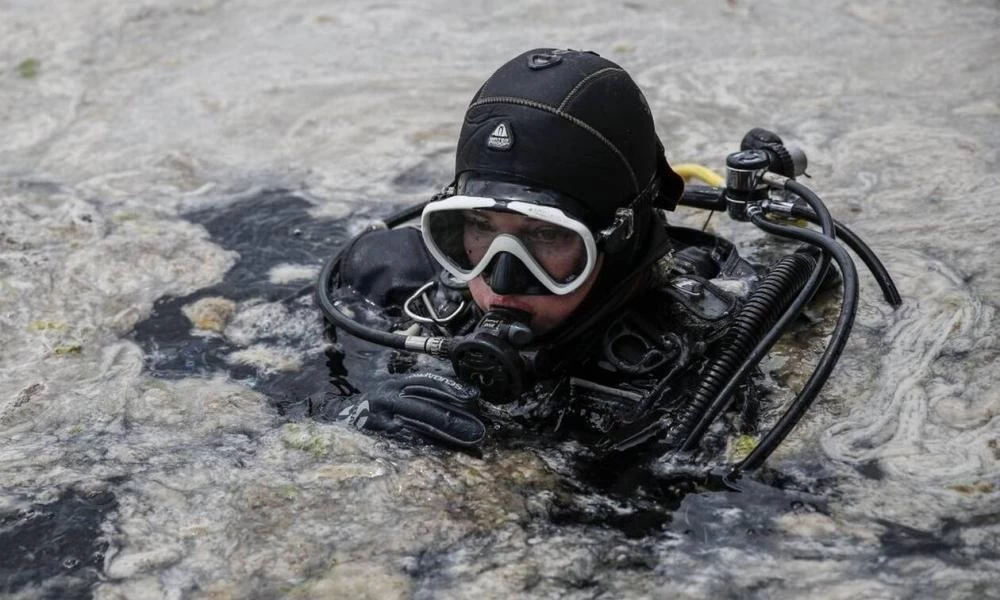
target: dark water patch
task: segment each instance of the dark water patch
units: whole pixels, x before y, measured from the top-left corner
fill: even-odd
[[[885,478],[885,473],[878,459],[873,459],[861,463],[855,466],[855,470],[864,477],[875,480],[881,480]]]
[[[401,193],[412,194],[421,194],[429,198],[447,184],[453,177],[453,173],[450,172],[452,151],[447,149],[431,155],[424,160],[394,177],[392,181],[393,187]]]
[[[594,473],[585,468],[580,469],[580,481],[586,486],[572,485],[575,494],[558,496],[554,501],[550,516],[553,523],[598,526],[618,530],[631,539],[661,534],[673,520],[674,514],[687,495],[711,491],[722,491],[728,488],[722,482],[707,475],[679,473],[658,476],[645,466],[623,466],[614,477]]]
[[[774,517],[791,512],[817,512],[828,515],[827,499],[814,480],[800,481],[770,470],[750,477],[733,478],[724,470],[697,469],[669,471],[661,471],[646,465],[605,465],[595,468],[595,462],[577,462],[577,475],[573,484],[578,492],[596,492],[614,501],[602,505],[591,501],[582,505],[556,501],[552,517],[555,522],[593,525],[618,530],[628,538],[675,536],[701,540],[728,540],[732,543],[741,538],[747,539],[774,533],[772,522]],[[722,527],[717,516],[724,512],[731,513],[738,508],[740,514]],[[685,518],[678,520],[677,513],[682,513]]]
[[[950,556],[958,543],[954,534],[944,535],[939,532],[919,529],[892,522],[882,521],[881,524],[887,529],[880,535],[880,540],[885,548],[885,556],[894,557],[913,555],[927,555],[942,558]]]
[[[32,504],[30,508],[11,513],[0,515],[0,593],[14,593],[38,582],[45,583],[35,591],[43,598],[91,598],[91,587],[101,578],[104,556],[110,544],[101,531],[102,522],[119,506],[116,497],[107,490],[85,491],[67,488],[53,502]]]
[[[313,204],[289,190],[270,190],[221,208],[206,209],[183,215],[185,219],[203,226],[217,245],[240,254],[238,260],[219,283],[182,297],[169,296],[157,300],[149,317],[135,326],[132,336],[145,349],[147,370],[156,377],[175,378],[223,373],[269,396],[281,413],[296,417],[308,412],[307,397],[329,391],[343,395],[354,394],[360,387],[348,378],[344,360],[361,362],[361,344],[352,338],[324,353],[304,352],[315,340],[291,334],[257,338],[254,342],[274,344],[291,349],[303,360],[298,370],[266,373],[254,366],[234,363],[227,358],[241,348],[221,335],[199,335],[192,331],[192,324],[182,309],[203,298],[220,297],[236,302],[251,300],[283,303],[290,319],[313,323],[318,336],[327,326],[312,301],[313,282],[298,281],[286,283],[270,281],[269,274],[272,268],[284,264],[320,267],[348,238],[348,227],[352,220],[377,216],[392,209],[383,205],[363,208],[344,220],[315,218],[308,213]],[[329,330],[329,340],[336,343],[336,333]],[[364,376],[368,369],[351,369]]]
[[[53,195],[62,191],[62,186],[55,182],[43,180],[22,179],[17,181],[17,189],[48,196]]]
[[[320,265],[346,236],[347,219],[316,219],[308,213],[313,204],[291,192],[279,190],[263,191],[256,196],[230,205],[222,209],[214,208],[189,213],[183,217],[206,228],[213,240],[225,248],[239,253],[240,259],[226,274],[224,280],[211,288],[218,294],[237,300],[260,296],[271,299],[282,298],[302,288],[299,283],[287,284],[272,283],[267,277],[269,269],[283,263]]]
[[[611,532],[630,543],[645,540],[659,544],[672,540],[689,541],[701,545],[707,542],[738,548],[757,547],[765,540],[780,540],[781,533],[773,521],[783,515],[805,513],[830,514],[829,500],[836,497],[836,481],[806,467],[794,475],[766,468],[736,477],[727,468],[696,462],[669,464],[657,461],[628,461],[617,455],[596,455],[582,448],[538,447],[534,450],[547,464],[557,483],[552,489],[544,521],[556,526],[580,527],[589,532]]]
[[[915,556],[932,557],[944,563],[957,567],[970,567],[983,561],[1000,561],[1000,543],[997,535],[1000,531],[1000,513],[992,512],[987,514],[960,515],[943,519],[938,523],[922,528],[914,527],[884,520],[877,521],[884,529],[880,536],[884,556],[891,559]],[[962,535],[972,530],[992,531],[988,543],[969,545]]]

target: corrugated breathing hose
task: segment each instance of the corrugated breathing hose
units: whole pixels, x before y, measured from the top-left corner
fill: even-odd
[[[718,397],[719,392],[728,386],[744,360],[778,320],[808,280],[817,263],[816,258],[798,251],[777,261],[750,296],[730,326],[726,335],[719,343],[719,352],[704,368],[701,381],[684,404],[676,422],[666,436],[665,445],[669,448],[687,450],[693,448],[716,417],[732,401],[733,393]]]

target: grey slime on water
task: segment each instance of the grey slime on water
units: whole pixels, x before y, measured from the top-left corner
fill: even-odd
[[[993,0],[806,3],[746,2],[503,3],[229,2],[210,0],[0,4],[0,552],[0,591],[10,597],[646,597],[1000,598],[1000,397],[995,366],[1000,352],[995,316],[1000,280],[994,253],[1000,221],[990,202],[1000,194],[1000,6]],[[309,295],[296,296],[338,241],[393,208],[421,200],[447,181],[460,117],[478,82],[501,61],[526,48],[546,44],[594,49],[626,66],[644,90],[672,162],[697,162],[717,169],[748,128],[763,125],[804,146],[811,162],[809,185],[881,255],[899,285],[905,305],[890,311],[870,276],[862,275],[861,308],[848,350],[813,410],[759,475],[733,491],[669,465],[638,480],[630,496],[599,490],[578,473],[572,446],[511,445],[481,458],[383,440],[301,417],[300,390],[354,383],[335,376],[391,369],[393,359],[342,339],[331,353]],[[819,349],[818,335],[784,341],[767,361],[779,401],[800,385]],[[748,226],[715,219],[712,226],[755,256],[774,243]],[[682,211],[674,220],[699,227],[705,215]],[[828,328],[836,308],[828,301],[816,307]]]

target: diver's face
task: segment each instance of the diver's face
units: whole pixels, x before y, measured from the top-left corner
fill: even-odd
[[[566,277],[578,267],[585,251],[579,236],[567,236],[549,224],[517,214],[483,210],[466,216],[464,227],[463,241],[472,264],[476,264],[489,245],[479,239],[484,238],[490,241],[498,234],[504,233],[517,236],[526,245],[545,270],[558,280]],[[576,310],[587,296],[600,271],[603,260],[598,256],[597,264],[582,285],[571,293],[564,295],[549,294],[541,295],[517,294],[503,295],[495,293],[480,275],[469,282],[468,286],[473,299],[482,311],[502,307],[511,308],[527,312],[532,316],[529,325],[536,335],[544,334],[567,320]]]

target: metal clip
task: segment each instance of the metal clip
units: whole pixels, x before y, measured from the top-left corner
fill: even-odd
[[[465,300],[461,301],[456,309],[446,316],[439,316],[433,305],[433,304],[427,293],[437,282],[433,279],[422,286],[404,302],[403,309],[407,316],[419,323],[443,325],[448,323],[456,318],[465,309],[467,304]],[[428,316],[420,315],[411,304],[418,301],[422,301],[426,312]]]
[[[773,212],[787,215],[791,215],[795,203],[787,201],[770,198],[765,200],[761,203],[761,207],[767,212]]]
[[[634,234],[634,223],[633,210],[630,208],[617,208],[613,223],[608,227],[601,231],[601,237],[606,240],[615,235],[622,226],[627,227],[626,232],[622,240],[629,240]]]

